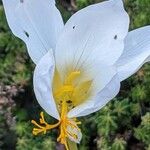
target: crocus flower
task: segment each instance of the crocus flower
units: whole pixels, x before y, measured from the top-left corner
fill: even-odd
[[[66,146],[68,150],[67,138],[79,144],[82,136],[81,131],[78,126],[81,123],[77,121],[77,117],[85,116],[90,114],[99,110],[118,94],[120,87],[120,82],[124,80],[136,72],[146,62],[150,61],[150,26],[148,26],[128,32],[129,23],[129,19],[128,15],[124,9],[122,0],[111,0],[89,6],[79,11],[72,16],[65,25],[59,12],[55,5],[55,0],[3,0],[5,10],[8,23],[13,33],[24,41],[27,46],[29,54],[36,65],[34,76],[34,89],[37,100],[43,109],[51,116],[57,119],[58,123],[51,125],[46,122],[43,113],[41,113],[40,124],[34,121],[31,122],[38,127],[33,129],[33,134],[45,133],[49,130],[56,127],[60,127],[60,134],[57,140]]]

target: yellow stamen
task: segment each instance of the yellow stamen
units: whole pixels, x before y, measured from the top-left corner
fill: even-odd
[[[70,121],[67,117],[68,108],[67,110],[67,104],[64,100],[63,102],[62,107],[61,117],[59,122],[53,125],[50,125],[45,121],[43,112],[40,113],[41,118],[40,119],[40,124],[39,124],[33,120],[32,119],[32,123],[36,126],[38,127],[33,129],[33,134],[36,135],[40,134],[41,133],[46,134],[47,131],[57,127],[59,126],[60,128],[60,134],[58,138],[57,139],[58,143],[59,141],[60,143],[65,145],[66,149],[67,150],[69,150],[67,142],[67,138],[71,137],[77,140],[77,138],[78,138],[76,134],[70,133],[68,130],[68,126],[70,126],[70,127],[79,131],[80,131],[79,127],[77,125],[82,123],[80,122],[73,121],[77,119],[71,120]]]
[[[79,125],[82,123],[76,120],[76,118],[69,119],[67,116],[69,110],[76,106],[86,99],[89,95],[88,93],[91,86],[92,82],[91,80],[87,81],[85,81],[79,84],[77,88],[75,85],[75,79],[80,76],[80,71],[74,71],[69,74],[65,79],[63,83],[60,79],[60,76],[57,70],[55,72],[53,84],[53,92],[54,98],[56,101],[57,106],[59,106],[58,109],[60,113],[60,119],[58,122],[58,123],[52,125],[47,123],[45,120],[43,112],[40,113],[40,116],[39,125],[36,121],[32,120],[32,123],[37,127],[33,129],[33,134],[36,135],[40,134],[41,133],[45,134],[51,129],[59,127],[60,131],[59,137],[57,139],[58,142],[65,145],[66,149],[67,150],[69,150],[67,142],[67,139],[71,137],[74,141],[78,141],[79,140],[78,133],[76,132],[81,132],[78,126]],[[60,84],[59,82],[60,80]]]
[[[33,133],[32,131],[33,135],[36,135],[43,132],[43,134],[46,134],[47,130],[50,130],[59,126],[60,124],[60,122],[57,123],[53,125],[49,125],[48,122],[47,124],[44,118],[44,115],[42,111],[40,114],[41,118],[40,119],[40,124],[41,124],[43,125],[39,125],[36,121],[33,120],[30,122],[39,128],[33,128]]]

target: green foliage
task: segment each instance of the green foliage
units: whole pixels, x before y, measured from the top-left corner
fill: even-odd
[[[107,106],[99,113],[97,113],[97,118],[96,120],[99,134],[103,136],[108,137],[110,133],[114,131],[118,128],[117,123],[117,117],[114,112],[113,114],[111,111],[112,110],[107,107],[109,106]]]
[[[144,88],[146,87],[139,85],[138,85],[132,89],[132,99],[136,101],[140,100],[138,101],[140,101],[144,100],[146,96],[145,89]]]
[[[32,72],[34,69],[34,65],[30,60],[26,51],[27,51],[24,43],[18,39],[13,35],[8,27],[2,6],[0,6],[0,149],[9,150],[40,150],[38,149],[47,150],[51,150],[55,149],[57,143],[55,143],[57,134],[59,134],[54,131],[47,134],[35,137],[32,134],[32,126],[30,122],[31,119],[38,119],[40,110],[39,106],[36,101],[32,89]],[[105,107],[98,112],[87,117],[81,118],[82,123],[81,127],[83,135],[83,139],[79,147],[80,150],[122,150],[129,149],[150,150],[150,101],[149,103],[150,95],[150,65],[147,64],[135,75],[130,78],[126,81],[122,83],[122,87],[119,95]],[[150,24],[150,0],[124,0],[127,12],[129,13],[131,19],[130,28],[131,30],[142,26]],[[61,9],[65,23],[76,10],[74,9],[68,4],[64,6],[60,5],[60,1],[58,1],[58,7]],[[76,0],[77,10],[89,5],[104,0]],[[6,86],[15,86],[16,94],[8,94],[9,90],[1,92],[1,85]],[[47,115],[46,117],[48,122],[53,122],[54,120]],[[7,99],[11,99],[13,102],[4,103]]]
[[[97,142],[97,149],[100,150],[110,150],[111,148],[109,145],[109,143],[107,139],[103,137],[101,137]]]
[[[150,142],[150,113],[147,113],[146,115],[142,117],[142,121],[140,125],[138,126],[139,127],[134,129],[135,133],[134,134],[136,138],[142,141],[148,146],[148,145]]]
[[[116,138],[114,141],[114,143],[112,145],[112,150],[125,150],[126,142],[125,140],[124,142],[124,140],[120,138],[121,139]]]
[[[129,100],[127,99],[125,99],[121,101],[116,101],[118,100],[114,101],[114,109],[115,107],[114,111],[118,117],[127,116],[130,114],[129,109],[130,109]]]

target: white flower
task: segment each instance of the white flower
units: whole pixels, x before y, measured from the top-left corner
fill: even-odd
[[[46,131],[59,125],[61,132],[58,141],[66,145],[66,137],[76,142],[80,142],[81,138],[81,133],[78,127],[78,122],[74,118],[87,115],[99,110],[108,103],[111,99],[115,97],[119,91],[120,87],[120,82],[133,74],[146,62],[150,61],[150,26],[145,27],[134,30],[128,33],[129,18],[124,8],[121,0],[111,0],[89,6],[79,11],[72,16],[64,26],[61,16],[58,10],[56,9],[54,0],[16,0],[12,1],[8,0],[3,0],[6,14],[9,25],[15,35],[22,39],[26,44],[30,55],[32,59],[37,65],[34,74],[34,90],[39,103],[48,114],[59,120],[59,122],[55,125],[48,125],[44,119],[43,113],[41,113],[40,123],[45,124],[45,129],[34,121],[32,122],[41,129],[34,129],[35,134],[42,132],[46,133]]]

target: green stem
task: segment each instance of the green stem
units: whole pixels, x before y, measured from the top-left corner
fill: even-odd
[[[76,143],[71,141],[68,139],[67,140],[69,150],[78,150],[77,145]]]

